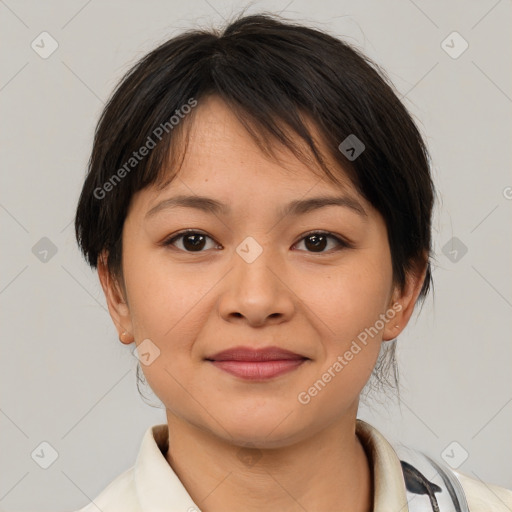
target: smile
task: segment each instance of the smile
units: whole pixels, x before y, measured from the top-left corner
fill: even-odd
[[[226,372],[241,378],[251,380],[264,380],[276,377],[294,370],[304,363],[307,359],[297,359],[293,360],[252,361],[210,361],[214,366]]]
[[[249,347],[237,347],[220,352],[206,359],[208,361],[221,370],[243,379],[250,380],[264,380],[271,379],[292,371],[301,366],[301,365],[310,358],[276,347],[269,347],[260,349],[256,349]]]

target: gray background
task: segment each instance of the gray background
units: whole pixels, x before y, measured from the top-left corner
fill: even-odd
[[[0,28],[3,38],[0,53],[1,162],[2,166],[0,198],[1,248],[0,300],[3,356],[0,360],[0,509],[30,511],[73,510],[85,505],[119,474],[134,463],[144,431],[151,425],[165,422],[164,409],[149,407],[137,394],[133,346],[121,345],[108,313],[98,279],[81,258],[75,244],[72,221],[91,146],[93,130],[104,103],[122,74],[150,49],[186,27],[216,25],[248,4],[244,2],[211,0],[124,2],[112,0],[34,1],[0,0]],[[399,338],[402,399],[401,409],[394,400],[375,399],[359,413],[388,436],[450,462],[471,477],[512,488],[511,300],[511,121],[511,1],[326,1],[275,0],[253,2],[247,13],[267,9],[329,31],[359,47],[386,69],[426,139],[432,155],[434,176],[441,200],[436,207],[434,228],[435,258],[434,267],[435,291]],[[42,469],[30,455],[46,440],[59,455],[49,469]],[[60,46],[45,60],[30,45],[46,30]],[[447,37],[456,30],[470,46],[455,59],[463,41]],[[48,241],[39,241],[47,236],[58,252],[41,253]],[[148,403],[160,403],[146,386]]]

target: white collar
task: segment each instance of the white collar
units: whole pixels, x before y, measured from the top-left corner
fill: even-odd
[[[194,502],[163,454],[167,450],[168,438],[168,424],[159,424],[148,428],[144,435],[134,468],[135,489],[141,506],[141,510],[155,512],[183,512],[201,510]],[[356,422],[356,433],[361,441],[369,458],[373,481],[374,491],[374,512],[387,512],[391,511],[408,512],[406,493],[400,461],[393,448],[380,432],[369,424],[359,419]]]

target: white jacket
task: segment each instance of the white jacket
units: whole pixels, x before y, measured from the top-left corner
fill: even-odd
[[[369,456],[373,468],[374,486],[374,512],[429,512],[433,510],[461,512],[512,512],[512,491],[501,487],[485,483],[443,466],[447,473],[441,478],[441,472],[436,474],[437,480],[433,478],[435,471],[422,473],[408,464],[409,471],[404,473],[403,465],[394,448],[378,430],[362,420],[357,420],[356,432]],[[168,439],[168,424],[160,424],[148,428],[143,436],[142,443],[135,464],[112,481],[93,501],[76,512],[200,512],[200,508],[194,502],[163,454],[166,450]],[[459,489],[461,498],[459,505],[451,505],[451,500],[445,501],[449,497],[448,486],[451,491]],[[428,489],[435,489],[434,506],[425,492],[424,481]],[[445,486],[447,474],[453,485]]]

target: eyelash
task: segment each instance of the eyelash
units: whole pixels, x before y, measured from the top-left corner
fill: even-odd
[[[303,235],[296,244],[313,235],[323,235],[333,239],[339,244],[339,248],[333,249],[336,251],[353,248],[352,244],[336,235],[327,231],[311,231]],[[175,234],[163,241],[162,245],[166,247],[171,246],[174,242],[188,234],[195,234],[202,235],[213,240],[213,238],[200,231],[192,229],[188,229]],[[178,250],[190,254],[199,254],[206,251],[188,251],[175,248]],[[311,254],[328,254],[329,251],[320,252],[316,253],[311,251],[305,251]]]

